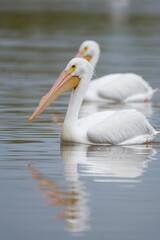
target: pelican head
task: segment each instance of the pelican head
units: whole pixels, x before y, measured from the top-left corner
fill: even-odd
[[[100,54],[100,47],[98,43],[94,41],[90,40],[86,40],[88,41],[85,41],[81,44],[78,52],[76,56],[77,57],[81,57],[85,59],[90,62],[93,67],[95,67],[98,61]]]
[[[77,92],[79,88],[79,93],[84,96],[88,86],[93,73],[93,68],[89,63],[88,61],[82,58],[73,58],[68,64],[64,71],[62,72],[57,80],[50,90],[46,95],[42,97],[38,106],[29,119],[29,122],[31,122],[39,115],[59,96],[64,92],[65,92],[69,91],[73,89]]]

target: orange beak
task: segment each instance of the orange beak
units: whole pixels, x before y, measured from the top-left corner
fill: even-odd
[[[77,87],[79,83],[80,80],[79,77],[75,76],[71,76],[71,73],[66,71],[63,71],[60,75],[58,79],[47,94],[46,95],[42,97],[38,106],[31,116],[28,121],[31,122],[39,115],[60,95],[64,92],[65,92]]]

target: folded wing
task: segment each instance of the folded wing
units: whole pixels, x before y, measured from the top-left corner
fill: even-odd
[[[128,73],[126,74],[118,74],[116,78],[116,74],[113,80],[114,81],[106,81],[99,89],[98,93],[99,97],[106,99],[111,99],[115,101],[123,101],[123,100],[128,98],[131,96],[139,94],[145,94],[151,91],[152,91],[152,89],[149,85],[149,84],[144,81],[141,77],[135,74]]]
[[[155,131],[152,126],[151,126],[147,120],[144,115],[133,109],[129,110],[126,110],[114,112],[110,117],[105,118],[100,122],[99,122],[90,128],[87,132],[87,136],[89,141],[96,144],[119,144],[139,136],[148,135],[152,135],[156,132]]]

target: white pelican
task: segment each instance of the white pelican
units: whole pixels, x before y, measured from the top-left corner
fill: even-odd
[[[140,76],[136,74],[132,73],[115,73],[117,74],[112,74],[106,75],[95,80],[90,83],[88,90],[86,94],[85,99],[87,101],[95,101],[118,102],[145,102],[150,101],[154,93],[160,91],[160,89],[152,89],[150,85]],[[79,51],[76,57],[82,57],[89,61],[93,67],[95,67],[99,58],[100,52],[100,48],[97,42],[89,40],[82,43],[79,49]]]
[[[144,115],[133,109],[129,110],[114,111],[110,111],[98,112],[83,118],[78,119],[78,116],[80,108],[90,82],[91,78],[93,74],[93,68],[88,61],[82,58],[73,58],[68,64],[66,68],[48,93],[48,94],[43,97],[42,98],[37,108],[29,119],[29,123],[40,114],[44,109],[50,105],[52,101],[56,99],[59,95],[66,91],[73,89],[69,105],[62,129],[62,137],[61,135],[63,141],[75,142],[87,144],[113,144],[117,145],[140,144],[147,143],[151,141],[155,135],[159,133],[151,126],[147,120]]]

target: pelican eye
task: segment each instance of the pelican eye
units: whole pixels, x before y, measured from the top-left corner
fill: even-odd
[[[84,56],[88,50],[88,47],[86,47],[88,46],[84,47],[82,52]]]
[[[69,72],[72,73],[76,70],[76,64],[73,64],[70,68]]]

